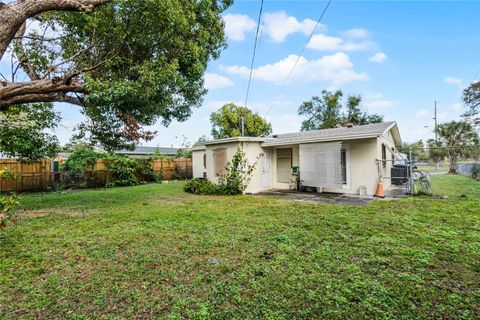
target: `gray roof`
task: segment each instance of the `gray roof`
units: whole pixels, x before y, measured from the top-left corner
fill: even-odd
[[[291,143],[324,141],[347,140],[376,137],[382,135],[388,130],[395,128],[394,135],[396,142],[401,144],[400,136],[395,122],[385,122],[381,123],[371,124],[358,126],[327,129],[307,131],[273,135],[267,137],[262,145],[264,146],[283,145]]]
[[[116,154],[133,155],[152,155],[156,153],[156,152],[160,152],[161,154],[170,155],[176,155],[178,148],[168,147],[154,147],[142,146],[138,146],[133,150],[123,150],[115,151]],[[97,146],[96,149],[99,150],[103,150],[103,148]]]

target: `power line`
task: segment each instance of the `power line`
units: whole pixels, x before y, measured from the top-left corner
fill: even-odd
[[[260,7],[258,19],[256,31],[253,51],[251,63],[250,70],[249,78],[247,88],[245,102],[245,107],[247,107],[247,105],[249,94],[252,77],[253,70],[256,53],[258,37],[261,24],[261,20],[263,9],[264,0],[261,0],[261,5]]]
[[[473,83],[477,78],[480,73],[480,69],[479,69],[470,83]]]
[[[325,7],[316,24],[314,28],[310,34],[308,38],[300,52],[292,68],[288,74],[287,77],[284,82],[279,93],[270,107],[265,115],[265,116],[269,116],[268,115],[278,100],[278,98],[283,92],[292,74],[304,52],[307,46],[314,34],[316,30],[320,24],[322,19],[329,7],[332,1],[333,0],[329,0]]]

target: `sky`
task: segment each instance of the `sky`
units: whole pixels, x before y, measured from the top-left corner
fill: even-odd
[[[272,125],[274,134],[299,131],[303,118],[296,113],[301,103],[321,94],[322,89],[332,90],[341,89],[345,96],[353,94],[362,96],[365,110],[383,115],[386,121],[397,121],[403,141],[410,142],[432,138],[434,101],[437,101],[439,123],[457,119],[466,110],[461,101],[462,90],[476,79],[480,79],[480,1],[349,1],[333,0],[308,44],[308,38],[328,1],[281,1],[265,0],[261,19],[259,39],[247,107],[265,117]],[[209,63],[205,77],[205,87],[209,90],[201,107],[194,110],[190,119],[182,123],[174,122],[167,128],[158,123],[150,128],[159,132],[153,141],[141,143],[145,146],[178,146],[185,141],[194,142],[202,135],[210,136],[211,126],[209,119],[211,113],[230,102],[244,105],[261,0],[237,0],[223,15],[228,45],[218,60]],[[56,132],[62,144],[68,142],[74,128],[82,119],[79,107],[66,104],[56,104],[54,108],[61,113],[62,122]],[[285,86],[286,79],[297,59],[298,63]],[[0,70],[5,70],[8,62],[0,61]],[[307,42],[302,57],[298,56]]]

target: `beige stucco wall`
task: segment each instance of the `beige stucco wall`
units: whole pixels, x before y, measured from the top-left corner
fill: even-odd
[[[239,147],[245,152],[249,164],[256,164],[252,177],[245,193],[256,193],[263,190],[262,183],[262,160],[260,156],[263,152],[259,142],[232,142],[228,143],[211,145],[207,145],[206,150],[207,174],[207,179],[215,183],[218,183],[218,177],[214,176],[214,171],[213,150],[219,148],[227,148],[227,161],[230,161]],[[195,160],[193,160],[194,164]]]
[[[331,188],[325,188],[324,191],[329,192],[354,194],[358,194],[360,186],[365,186],[369,196],[375,194],[377,183],[377,168],[375,162],[377,155],[377,139],[373,138],[372,139],[354,140],[341,143],[348,149],[347,160],[347,170],[348,184],[340,188],[335,189]],[[271,154],[271,170],[270,174],[271,180],[271,188],[288,189],[289,185],[286,183],[281,183],[277,182],[276,171],[276,149],[288,147],[292,147],[292,166],[299,166],[299,145],[291,145],[287,146],[275,147],[265,149]],[[301,177],[302,168],[300,168],[300,175]]]
[[[206,168],[204,168],[204,164],[203,157],[205,153],[205,150],[194,150],[196,151],[192,151],[192,164],[193,178],[203,178],[203,175],[205,171],[206,173]]]
[[[382,159],[382,144],[386,145],[386,159],[391,160],[394,153],[395,147],[395,143],[392,135],[391,130],[378,138],[377,149],[377,159]],[[381,172],[383,177],[391,177],[391,169],[393,165],[393,161],[385,161],[385,168],[381,164]],[[384,189],[388,188],[391,184],[391,178],[385,178],[381,180],[383,181]]]

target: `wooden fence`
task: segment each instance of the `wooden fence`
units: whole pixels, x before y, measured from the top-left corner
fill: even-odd
[[[14,175],[14,178],[0,178],[0,192],[42,191],[56,188],[63,175],[59,168],[62,160],[55,160],[47,159],[31,162],[21,162],[15,159],[0,159],[0,171],[5,170]],[[166,158],[164,159],[156,159],[152,160],[152,167],[155,173],[161,176],[163,180],[187,179],[192,177],[192,159],[179,158],[175,159]],[[107,181],[113,177],[108,167],[108,161],[104,160],[97,160],[94,166],[93,170],[86,170],[85,174],[86,178],[94,176],[102,176]]]

